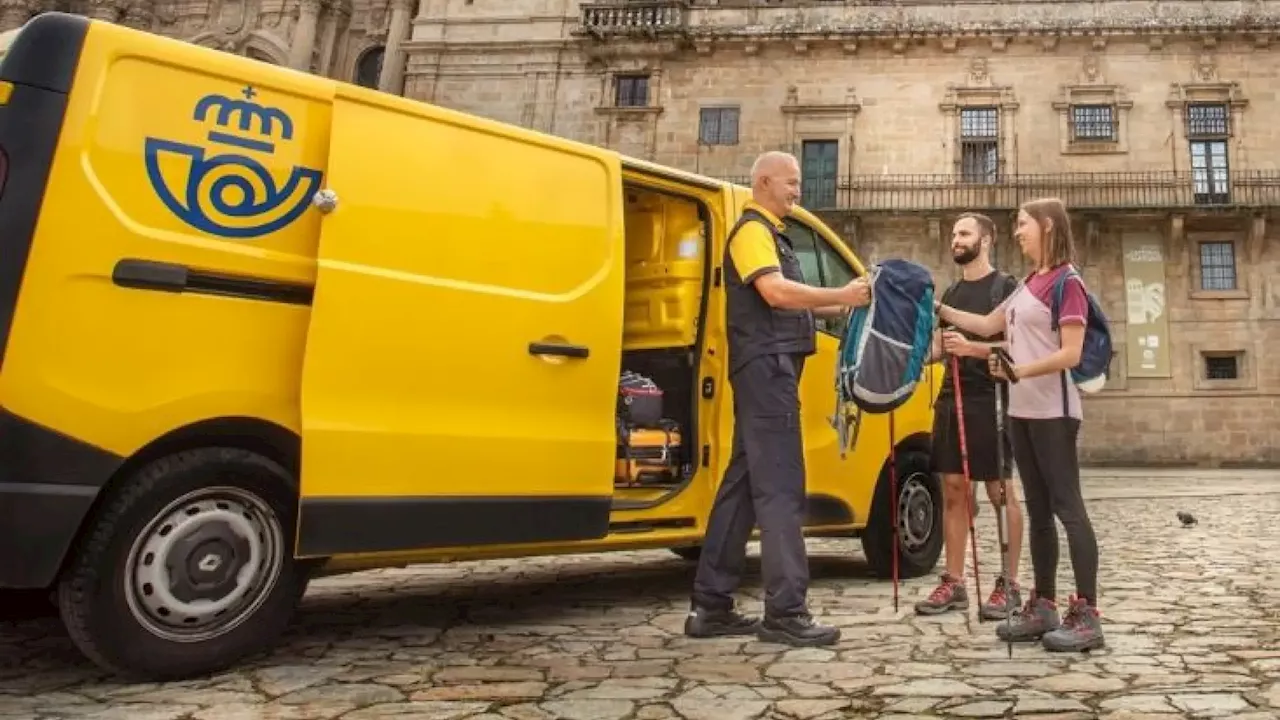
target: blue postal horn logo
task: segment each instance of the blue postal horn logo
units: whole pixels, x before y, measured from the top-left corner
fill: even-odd
[[[214,236],[238,239],[257,238],[283,229],[303,215],[321,183],[322,170],[294,166],[282,185],[252,153],[269,156],[275,153],[277,142],[293,140],[294,123],[283,110],[252,102],[257,93],[251,86],[242,90],[243,100],[216,94],[205,95],[194,105],[193,120],[210,128],[207,134],[208,147],[152,137],[145,138],[145,162],[149,182],[161,201],[176,216],[191,227]]]

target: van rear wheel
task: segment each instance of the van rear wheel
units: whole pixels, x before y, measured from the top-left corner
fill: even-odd
[[[942,551],[942,488],[937,476],[931,472],[930,454],[920,450],[900,450],[896,454],[895,462],[898,478],[898,575],[903,579],[919,577],[934,571]],[[863,550],[873,573],[879,578],[891,578],[893,574],[893,554],[894,535],[890,507],[891,489],[887,459],[880,475],[874,495],[871,516],[861,538]]]
[[[123,675],[148,680],[180,680],[220,670],[270,646],[286,628],[307,578],[291,555],[296,519],[296,494],[287,471],[260,455],[231,448],[208,448],[177,453],[148,464],[104,502],[58,588],[58,605],[71,637],[84,654],[104,668]]]

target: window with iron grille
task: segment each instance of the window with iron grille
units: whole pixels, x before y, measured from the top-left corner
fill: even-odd
[[[1224,204],[1230,202],[1229,163],[1227,143],[1230,128],[1228,108],[1223,104],[1191,104],[1186,107],[1187,130],[1191,160],[1191,172],[1194,200],[1197,204]]]
[[[961,109],[960,149],[961,153],[961,174],[964,181],[978,183],[994,183],[998,180],[999,164],[999,126],[998,109],[993,107],[975,107]]]
[[[1204,376],[1206,380],[1237,380],[1240,376],[1240,358],[1238,354],[1205,354],[1203,358],[1204,364]]]
[[[618,75],[615,79],[615,107],[644,107],[648,105],[648,96],[649,92],[648,83],[650,78],[646,75]]]
[[[1073,142],[1108,142],[1117,140],[1117,131],[1113,107],[1109,105],[1076,105],[1071,107],[1071,137]]]
[[[720,107],[718,108],[702,108],[700,112],[699,133],[699,142],[703,145],[737,145],[739,141],[739,124],[740,110],[736,107]]]
[[[1234,254],[1234,244],[1229,241],[1216,241],[1200,243],[1200,285],[1202,290],[1216,291],[1221,290],[1235,290],[1237,286],[1236,267],[1236,262]]]
[[[1189,104],[1186,109],[1187,134],[1189,138],[1202,139],[1219,139],[1229,137],[1229,115],[1227,105],[1218,103],[1216,104]]]

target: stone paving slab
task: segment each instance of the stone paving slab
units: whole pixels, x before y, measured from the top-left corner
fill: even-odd
[[[1100,579],[1108,649],[1088,655],[1051,655],[1037,647],[1016,646],[1011,661],[990,624],[959,615],[917,619],[909,610],[935,583],[932,577],[903,583],[900,611],[893,611],[891,583],[871,580],[855,540],[811,540],[814,609],[844,628],[844,639],[831,649],[793,649],[746,639],[691,640],[680,635],[693,569],[665,551],[482,562],[379,571],[319,580],[309,592],[292,630],[274,654],[213,678],[179,683],[128,685],[111,680],[79,656],[54,618],[0,621],[0,718],[124,720],[667,720],[794,720],[1018,717],[1048,719],[1280,718],[1280,473],[1253,471],[1093,471],[1086,473],[1086,493],[1103,553]],[[998,567],[990,506],[978,516],[984,593]],[[747,608],[758,609],[760,592],[757,562],[743,594]],[[1061,591],[1071,589],[1070,564],[1063,536]],[[1200,524],[1184,530],[1174,516],[1179,509],[1192,511]]]

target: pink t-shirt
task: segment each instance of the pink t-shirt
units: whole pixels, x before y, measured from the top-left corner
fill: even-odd
[[[1060,346],[1057,334],[1052,328],[1051,307],[1054,283],[1070,267],[1064,264],[1042,274],[1030,274],[1002,305],[1006,317],[1009,352],[1015,365],[1031,362],[1055,352]],[[1028,419],[1063,418],[1063,380],[1061,372],[1030,378],[1025,378],[1009,387],[1009,416]],[[1088,306],[1085,285],[1078,277],[1070,279],[1064,287],[1059,320],[1060,325],[1084,325]],[[1066,384],[1067,416],[1082,419],[1079,391],[1069,379]]]

